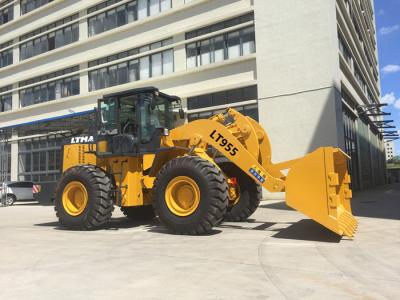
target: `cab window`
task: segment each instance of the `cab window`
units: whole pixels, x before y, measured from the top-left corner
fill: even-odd
[[[108,99],[104,99],[104,100],[100,102],[100,131],[104,133],[111,134],[117,134],[116,113],[116,108],[117,102],[115,98],[112,98]]]
[[[137,126],[138,126],[136,110],[137,98],[137,96],[128,96],[126,97],[121,97],[120,100],[120,122],[121,134],[130,134],[136,136],[137,134]]]

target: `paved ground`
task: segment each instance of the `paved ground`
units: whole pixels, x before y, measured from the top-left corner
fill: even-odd
[[[360,225],[355,240],[341,239],[298,213],[287,209],[281,201],[264,202],[249,223],[227,223],[217,228],[212,235],[196,237],[170,235],[156,222],[145,225],[130,223],[117,212],[108,230],[93,232],[73,232],[59,229],[52,207],[24,204],[0,209],[0,299],[216,299],[328,299],[339,297],[343,299],[400,299],[400,185],[393,185],[375,190],[357,194],[353,202]]]

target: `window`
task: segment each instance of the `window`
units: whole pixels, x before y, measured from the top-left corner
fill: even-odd
[[[136,0],[111,8],[111,9],[89,18],[88,21],[88,26],[89,36],[93,36],[101,33],[127,24],[144,18],[158,14],[171,8],[172,4],[171,0]],[[122,0],[109,0],[88,9],[88,14],[93,13],[97,11],[120,2]]]
[[[258,96],[257,90],[257,86],[251,86],[249,87],[241,88],[230,90],[209,94],[193,97],[187,99],[188,106],[188,110],[191,110],[204,108],[223,105],[228,105],[233,103],[249,101],[253,100],[257,100]]]
[[[13,0],[7,0],[1,3],[0,4],[0,26],[9,22],[14,19],[14,4],[12,4]]]
[[[11,48],[9,48],[3,51],[1,49],[3,49],[12,45],[12,41],[9,41],[9,42],[1,44],[0,43],[0,68],[5,67],[12,64],[13,62],[13,49]]]
[[[188,98],[187,100],[189,113],[188,114],[188,121],[208,118],[215,114],[222,113],[225,109],[216,110],[214,106],[231,106],[245,115],[249,116],[255,120],[258,120],[258,106],[257,102],[245,105],[235,105],[235,103],[249,101],[257,101],[258,96],[257,91],[257,86],[250,86],[248,87],[230,90],[197,96]],[[209,108],[211,109],[200,112],[192,113],[189,111],[196,109],[206,109]]]
[[[352,158],[348,163],[349,170],[352,177],[352,189],[359,189],[358,176],[359,178],[358,161],[358,150],[357,133],[355,121],[356,119],[352,113],[346,108],[344,108],[343,111],[344,130],[345,140],[345,150],[347,154]],[[347,97],[347,95],[343,95],[343,97]]]
[[[217,31],[224,29],[244,23],[251,21],[254,21],[254,13],[250,13],[245,15],[231,19],[230,19],[226,21],[215,24],[197,29],[193,31],[186,33],[186,39],[191,39],[197,37]]]
[[[255,42],[254,27],[246,28],[242,30],[233,32],[198,42],[189,44],[186,46],[187,60],[187,68],[191,68],[218,62],[229,59],[235,58],[253,53],[256,51]]]
[[[12,109],[12,95],[11,93],[7,93],[7,94],[0,95],[0,112],[3,112],[8,111]],[[5,93],[13,88],[11,87],[13,86],[6,86],[8,87],[0,88],[0,94]]]
[[[18,159],[19,173],[19,180],[26,181],[32,181],[36,183],[49,182],[53,182],[57,180],[60,174],[61,160],[61,138],[52,135],[50,136],[25,140],[19,142],[19,155]]]
[[[363,77],[363,75],[361,75],[361,73],[358,67],[355,64],[354,69],[354,74],[357,81],[360,87],[363,91],[365,93],[367,89],[367,86]]]
[[[257,52],[256,48],[254,26],[250,26],[243,29],[234,31],[196,42],[188,44],[186,47],[187,59],[187,68],[191,68],[195,67],[223,61],[223,60],[235,58]],[[243,16],[196,30],[185,34],[187,40],[193,38],[237,25],[254,19],[254,14],[248,14]]]
[[[351,67],[352,56],[344,40],[340,34],[339,37],[339,49],[344,58],[351,69]]]
[[[55,0],[21,0],[21,15],[25,14],[36,9],[53,1]]]
[[[89,90],[92,91],[118,85],[172,73],[174,70],[174,66],[173,49],[169,49],[150,55],[145,55],[141,57],[105,67],[101,67],[95,70],[89,72]],[[166,46],[171,44],[172,39],[168,39],[138,48],[116,54],[93,61],[89,62],[89,67],[93,67],[99,65],[126,57],[139,54],[144,52]]]
[[[241,113],[245,115],[250,117],[255,120],[258,121],[259,117],[258,112],[258,105],[256,104],[252,104],[250,105],[238,106],[234,106],[235,109]],[[188,120],[189,122],[200,119],[207,119],[216,114],[223,113],[225,109],[220,109],[222,110],[213,110],[197,113],[189,113],[188,116]]]
[[[79,26],[78,22],[73,24],[60,28],[53,32],[51,32],[28,41],[20,45],[20,59],[24,60],[61,47],[70,44],[79,40]],[[23,41],[38,35],[41,33],[70,22],[78,18],[78,14],[68,17],[56,22],[38,29],[20,37],[20,41]]]
[[[23,89],[19,91],[20,99],[20,106],[23,107],[54,100],[80,94],[80,82],[79,75],[75,75],[68,77],[44,83],[40,84],[40,82],[71,73],[79,70],[78,66],[70,68],[38,77],[25,81],[19,83],[20,88],[21,87],[29,85],[34,85],[34,86]],[[33,84],[38,83],[37,86]]]
[[[0,151],[2,154],[0,157],[0,167],[3,171],[2,175],[4,175],[6,181],[10,181],[11,169],[11,144],[7,143],[7,139],[10,138],[7,133],[6,135],[2,137],[6,138],[6,142],[5,143],[0,144]]]

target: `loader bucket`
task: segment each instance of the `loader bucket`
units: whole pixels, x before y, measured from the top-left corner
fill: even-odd
[[[350,203],[352,195],[350,187],[350,176],[347,169],[348,156],[338,148],[324,147],[312,152],[296,162],[290,169],[285,183],[286,197],[286,201],[287,205],[301,212],[322,225],[339,235],[344,235],[349,237],[353,236],[357,227],[357,222],[352,213]]]

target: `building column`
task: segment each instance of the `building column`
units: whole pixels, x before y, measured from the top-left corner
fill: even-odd
[[[17,181],[18,179],[18,134],[15,132],[13,132],[11,138],[11,143],[10,141],[11,147],[11,181]],[[12,94],[12,110],[15,110],[19,108],[19,92],[17,91],[13,91]],[[18,84],[15,84],[11,87],[14,89],[18,88]]]
[[[83,19],[79,21],[79,40],[86,40],[88,37],[88,21],[87,19]],[[86,16],[88,11],[84,10],[80,12],[79,15],[80,18]]]
[[[89,92],[89,82],[88,71],[86,71],[80,73],[80,94],[85,94]],[[86,69],[88,67],[88,63],[83,63],[79,65],[80,70]]]
[[[174,70],[175,72],[182,71],[186,70],[186,48],[184,44],[177,46],[174,49]],[[185,35],[186,34],[183,33],[176,35],[173,38],[173,43],[177,43],[181,42],[185,40]]]
[[[10,145],[11,143],[11,168],[10,173],[11,181],[18,181],[18,138],[18,134],[13,132],[12,135]]]
[[[172,0],[172,7],[174,8],[185,3],[185,0]],[[189,0],[186,0],[186,2],[189,2]]]
[[[186,58],[186,46],[187,45],[184,44],[174,47],[174,72],[176,72],[183,71],[187,69]],[[173,43],[177,43],[181,42],[185,40],[185,35],[186,34],[183,33],[176,35],[173,38]],[[187,99],[183,97],[182,101],[182,105],[185,110],[187,107]]]
[[[19,62],[20,60],[20,49],[19,45],[15,45],[20,41],[19,40],[18,38],[13,40],[13,44],[16,46],[13,47],[13,64],[15,64]]]
[[[259,107],[259,121],[268,133],[273,148],[272,158],[274,162],[284,161],[300,157],[322,146],[340,146],[344,144],[342,131],[340,91],[340,69],[338,55],[337,23],[335,12],[335,1],[320,1],[315,2],[298,1],[254,0],[257,50],[257,72]]]
[[[13,14],[14,12],[14,19],[19,18],[21,14],[21,6],[20,2],[22,1],[16,1],[16,3],[14,3],[13,10],[14,8]]]

